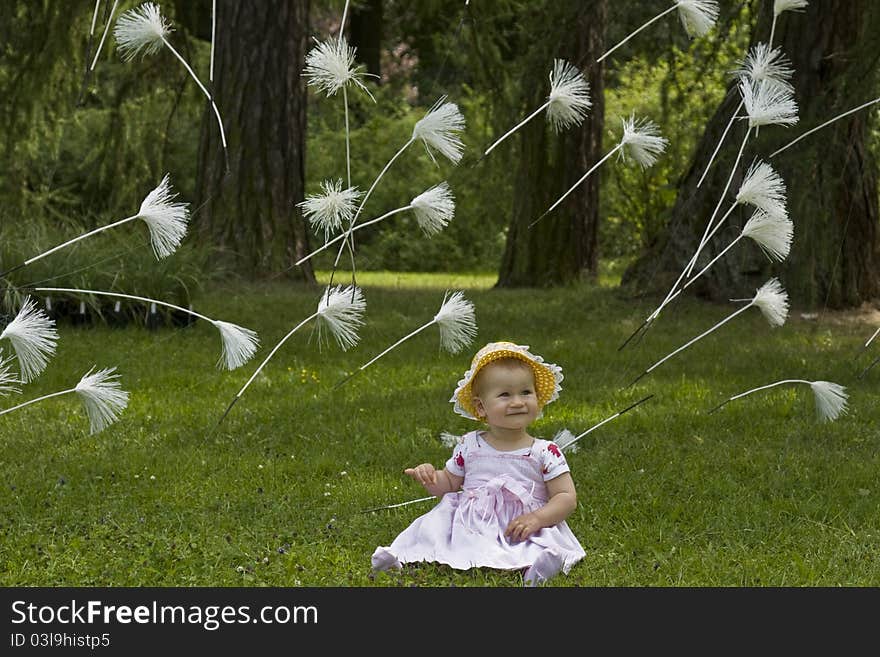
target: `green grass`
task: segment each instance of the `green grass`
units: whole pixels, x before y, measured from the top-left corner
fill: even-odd
[[[4,397],[2,407],[74,385],[88,368],[117,365],[132,401],[119,422],[92,437],[76,397],[52,399],[0,417],[0,584],[10,586],[521,586],[520,575],[487,570],[457,571],[434,564],[372,575],[369,556],[430,507],[430,502],[365,514],[363,509],[423,497],[426,493],[402,473],[403,468],[426,460],[442,465],[449,453],[438,441],[441,431],[464,432],[477,426],[453,413],[449,399],[474,350],[489,340],[512,338],[564,367],[563,394],[534,426],[534,434],[548,438],[564,427],[579,433],[648,393],[651,401],[590,433],[569,459],[580,502],[568,522],[588,554],[569,574],[552,579],[553,586],[807,586],[880,584],[880,469],[877,392],[880,368],[857,380],[871,353],[855,360],[859,347],[877,323],[825,312],[818,320],[804,321],[795,308],[786,326],[772,331],[757,311],[745,313],[659,367],[632,388],[624,388],[640,371],[729,314],[732,307],[683,299],[665,313],[640,344],[616,349],[652,308],[651,300],[625,299],[613,285],[615,268],[607,268],[597,286],[579,285],[553,290],[493,290],[493,275],[360,274],[368,308],[359,346],[345,353],[334,344],[319,349],[308,325],[284,344],[215,433],[210,434],[227,405],[276,342],[315,308],[320,289],[283,283],[209,287],[193,304],[197,311],[258,330],[263,345],[254,360],[234,372],[216,370],[220,335],[209,325],[164,330],[61,327],[57,356],[21,398]],[[433,317],[446,289],[462,288],[476,306],[480,343],[459,356],[442,352],[433,328],[409,340],[336,390],[333,384],[396,340]],[[851,412],[834,423],[816,423],[810,390],[804,386],[779,388],[743,398],[710,415],[707,410],[735,393],[784,378],[826,379],[848,386]]]

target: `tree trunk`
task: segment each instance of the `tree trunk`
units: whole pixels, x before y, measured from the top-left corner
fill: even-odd
[[[227,172],[217,119],[209,105],[205,111],[199,156],[198,191],[203,209],[195,216],[216,243],[235,257],[235,267],[253,274],[279,272],[309,252],[307,231],[298,204],[304,197],[304,159],[306,120],[306,85],[302,73],[307,45],[309,2],[305,0],[219,0],[217,4],[214,84],[215,98],[227,134],[229,165]],[[289,276],[308,281],[315,281],[309,262],[301,268],[290,269]]]
[[[497,284],[498,287],[543,286],[557,285],[596,275],[598,262],[599,181],[601,176],[598,170],[577,187],[561,205],[534,225],[529,227],[602,156],[602,132],[604,124],[603,65],[590,65],[604,51],[604,33],[607,17],[607,0],[591,0],[571,5],[578,8],[572,18],[569,43],[560,55],[583,71],[589,68],[588,77],[592,106],[581,126],[568,129],[557,136],[544,116],[536,117],[520,130],[522,149],[517,170],[517,180],[513,210]],[[548,61],[545,70],[540,71],[541,77],[524,83],[523,88],[531,91],[529,102],[532,111],[544,103],[549,92],[547,75],[553,63]]]
[[[806,309],[855,306],[880,295],[880,236],[878,232],[878,178],[876,162],[869,150],[871,111],[864,111],[845,117],[769,159],[769,155],[813,127],[878,95],[880,4],[870,0],[826,0],[810,3],[804,12],[783,12],[777,19],[773,45],[781,47],[792,64],[799,123],[791,127],[768,125],[750,136],[717,216],[721,216],[731,205],[750,163],[760,159],[771,165],[786,183],[789,215],[795,227],[790,256],[782,263],[770,263],[755,244],[745,239],[710,268],[693,286],[699,295],[714,299],[749,296],[770,276],[778,276],[795,304]],[[705,129],[690,169],[682,177],[665,242],[658,242],[626,272],[623,283],[645,293],[666,293],[692,255],[726,184],[747,128],[744,120],[735,122],[702,186],[695,187],[731,116],[742,100],[736,82],[731,82],[727,95]],[[752,213],[751,206],[738,206],[701,255],[700,262],[705,264],[735,238]],[[772,18],[772,3],[763,3],[751,44],[769,41]]]
[[[376,76],[377,80],[381,82],[381,50],[383,15],[383,5],[382,0],[370,0],[354,5],[351,10],[350,35],[350,42],[357,50],[358,60],[366,65],[366,72]]]

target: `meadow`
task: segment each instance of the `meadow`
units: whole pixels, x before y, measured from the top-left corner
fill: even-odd
[[[3,399],[3,407],[71,386],[92,366],[117,366],[131,402],[117,423],[94,435],[75,396],[52,399],[0,417],[0,583],[4,586],[457,586],[519,587],[520,574],[486,570],[458,571],[428,563],[391,573],[371,573],[370,554],[430,508],[431,501],[371,512],[370,508],[426,496],[402,469],[428,460],[440,467],[451,453],[440,441],[441,432],[464,433],[477,425],[454,414],[448,400],[477,347],[504,338],[526,345],[564,369],[563,393],[533,426],[535,435],[550,438],[564,428],[578,434],[646,395],[653,398],[585,436],[568,458],[580,500],[568,523],[587,551],[586,559],[550,582],[557,587],[877,586],[880,582],[880,449],[879,367],[857,377],[875,355],[858,351],[880,322],[877,311],[806,314],[793,307],[785,326],[772,330],[757,309],[745,313],[627,387],[645,368],[729,314],[733,306],[683,298],[663,314],[641,342],[617,349],[659,300],[625,297],[607,263],[599,282],[551,289],[495,289],[492,274],[358,274],[368,304],[358,346],[344,353],[335,343],[319,345],[310,325],[293,334],[217,428],[222,412],[275,343],[294,325],[314,312],[322,288],[293,283],[213,283],[194,300],[194,310],[256,330],[262,345],[252,361],[232,372],[215,369],[221,345],[216,329],[199,321],[184,329],[61,325],[57,354],[20,400]],[[409,340],[337,388],[336,383],[398,339],[431,319],[451,289],[461,289],[475,305],[479,334],[473,347],[455,355],[441,351],[436,326]],[[785,386],[739,399],[710,414],[709,409],[743,390],[787,378],[834,381],[848,387],[849,412],[833,422],[818,423],[809,387]]]

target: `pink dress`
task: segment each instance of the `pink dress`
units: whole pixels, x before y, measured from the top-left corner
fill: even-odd
[[[524,582],[528,585],[541,584],[561,570],[566,572],[586,554],[565,521],[541,530],[524,541],[514,542],[503,534],[512,518],[541,508],[547,501],[546,482],[570,470],[564,457],[555,443],[537,438],[531,447],[505,452],[496,450],[482,438],[478,430],[465,435],[446,464],[449,471],[464,478],[462,490],[446,494],[432,510],[414,520],[388,547],[377,547],[372,556],[372,567],[378,570],[401,567],[403,563],[428,561],[443,563],[460,570],[476,567],[487,567],[507,570],[524,570]]]

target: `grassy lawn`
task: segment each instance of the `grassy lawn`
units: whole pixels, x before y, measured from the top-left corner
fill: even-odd
[[[785,327],[772,330],[756,309],[743,314],[653,371],[630,389],[627,384],[650,365],[731,313],[735,306],[683,299],[663,315],[643,341],[619,352],[617,348],[653,307],[657,300],[623,298],[609,268],[597,284],[550,290],[495,290],[493,275],[360,274],[368,308],[359,346],[344,353],[335,345],[319,347],[307,325],[280,349],[215,433],[211,432],[227,405],[280,338],[315,309],[320,289],[283,283],[218,286],[194,301],[196,311],[257,330],[262,345],[255,359],[233,372],[216,370],[220,335],[204,322],[182,329],[60,327],[59,351],[44,374],[18,397],[3,398],[2,407],[73,386],[91,366],[118,366],[131,403],[119,422],[92,437],[77,398],[61,396],[0,417],[0,582],[5,586],[521,586],[519,574],[482,570],[462,572],[433,564],[372,575],[369,556],[430,507],[429,501],[366,514],[362,510],[426,496],[402,471],[425,460],[441,465],[450,453],[439,441],[440,432],[462,433],[477,426],[454,414],[448,399],[476,348],[491,340],[510,339],[526,345],[564,369],[563,394],[534,426],[534,434],[548,438],[564,427],[578,434],[636,400],[653,393],[652,400],[589,434],[569,458],[580,504],[568,522],[588,554],[570,573],[551,580],[554,586],[875,586],[880,584],[880,449],[879,367],[857,379],[873,353],[856,358],[858,348],[879,324],[875,316],[826,312],[807,320],[794,308]],[[447,289],[464,289],[478,311],[479,343],[460,355],[441,352],[435,326],[408,341],[336,390],[334,384],[399,338],[433,318]],[[706,411],[733,394],[788,377],[845,384],[850,395],[850,413],[833,423],[817,423],[808,386],[781,387],[734,401],[712,415]]]

